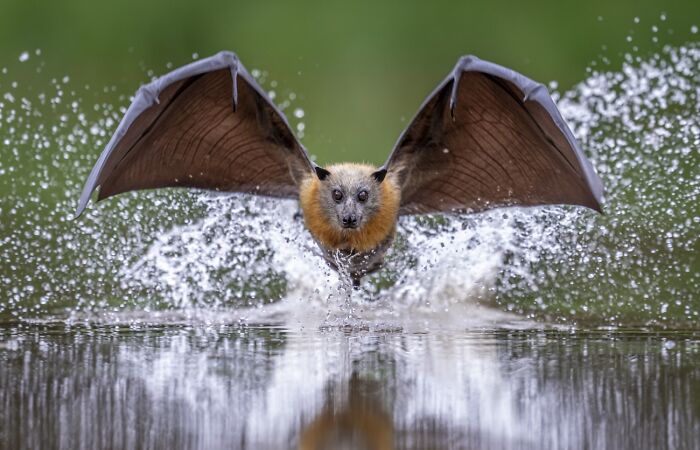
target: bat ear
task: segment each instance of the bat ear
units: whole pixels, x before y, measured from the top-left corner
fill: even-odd
[[[330,172],[318,166],[315,166],[314,168],[317,176],[321,181],[325,180],[330,174]]]
[[[379,183],[381,183],[384,179],[387,173],[387,169],[381,169],[374,172],[373,172],[371,176]]]

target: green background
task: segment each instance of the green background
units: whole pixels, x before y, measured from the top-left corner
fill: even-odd
[[[700,24],[700,2],[692,1],[507,1],[404,1],[400,2],[334,1],[211,1],[207,2],[126,0],[106,2],[87,0],[41,2],[33,1],[3,2],[0,11],[0,56],[3,63],[15,64],[20,52],[40,48],[49,73],[68,73],[73,80],[97,86],[116,85],[118,93],[131,93],[148,78],[142,68],[153,69],[155,76],[165,72],[168,61],[176,66],[187,63],[195,52],[203,57],[224,49],[235,51],[249,69],[266,69],[283,90],[292,90],[300,96],[295,105],[306,110],[304,143],[322,163],[343,160],[364,160],[381,164],[400,133],[427,94],[445,76],[460,55],[471,54],[511,67],[541,82],[557,80],[562,91],[587,77],[586,68],[603,54],[610,60],[612,70],[620,67],[621,54],[638,46],[640,53],[650,52],[660,45],[678,45],[694,38],[690,26]],[[659,26],[659,45],[652,42],[652,25]],[[667,15],[669,24],[661,20],[662,13]]]

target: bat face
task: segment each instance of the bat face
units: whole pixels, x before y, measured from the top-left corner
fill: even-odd
[[[355,164],[339,164],[327,168],[329,175],[321,180],[320,201],[329,221],[338,229],[348,233],[361,230],[377,213],[381,205],[380,200],[380,183],[371,176],[375,169],[370,166]]]
[[[344,163],[329,166],[325,169],[317,168],[315,174],[304,179],[300,186],[300,204],[308,230],[325,250],[349,250],[359,252],[371,251],[394,234],[397,219],[400,199],[400,190],[393,177],[385,177],[386,171],[377,171],[374,167],[363,164]]]

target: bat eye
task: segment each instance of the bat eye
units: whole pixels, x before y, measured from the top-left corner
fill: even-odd
[[[339,190],[338,189],[334,189],[332,193],[333,198],[336,203],[339,203],[343,198],[343,193]]]
[[[368,193],[366,190],[362,190],[357,194],[357,198],[359,202],[365,202],[368,198]]]

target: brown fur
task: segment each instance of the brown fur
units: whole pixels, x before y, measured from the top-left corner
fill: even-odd
[[[321,195],[326,195],[323,184],[315,175],[310,175],[301,182],[300,189],[300,205],[303,213],[306,226],[314,238],[324,247],[335,250],[353,250],[359,252],[365,252],[373,250],[389,237],[395,233],[401,194],[398,184],[394,177],[389,173],[379,187],[381,208],[358,229],[344,229],[336,224],[336,220],[331,220],[328,212],[323,209],[319,200]],[[358,176],[370,176],[377,168],[365,164],[343,163],[326,167],[331,172],[341,169],[356,171]]]

